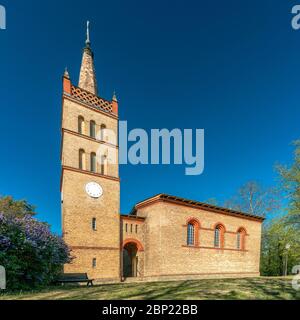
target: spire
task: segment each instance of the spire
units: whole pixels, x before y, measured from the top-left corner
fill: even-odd
[[[112,101],[118,102],[117,96],[115,91],[114,90]]]
[[[70,79],[69,73],[67,67],[66,67],[64,72],[64,76],[65,78]]]
[[[87,21],[87,36],[85,44],[87,44],[86,45],[83,51],[82,63],[81,66],[79,80],[79,87],[92,93],[96,95],[98,95],[97,89],[97,85],[95,69],[94,64],[94,55],[91,48],[90,36],[90,32],[89,27],[90,23],[91,22]]]

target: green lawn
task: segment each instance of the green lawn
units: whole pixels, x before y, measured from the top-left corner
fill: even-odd
[[[93,286],[92,288],[68,286],[64,287],[53,287],[37,292],[13,294],[4,294],[0,295],[0,300],[6,299],[23,300],[92,300],[139,299],[147,299],[154,300],[165,299],[169,300],[190,299],[196,300],[217,299],[228,299],[232,300],[239,299],[295,299],[300,300],[300,291],[292,289],[291,278],[251,278],[249,279],[205,280],[166,282],[118,284]]]

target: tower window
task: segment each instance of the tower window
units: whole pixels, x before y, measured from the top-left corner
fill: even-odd
[[[125,227],[125,231],[128,232],[128,224],[126,222]]]
[[[90,121],[90,137],[94,138],[95,140],[96,136],[96,125],[95,121],[91,120],[93,121]]]
[[[107,175],[107,168],[108,166],[107,161],[107,157],[106,155],[102,155],[101,158],[101,174],[103,175]]]
[[[85,152],[83,149],[80,149],[79,152],[79,169],[84,170],[86,170]]]
[[[97,229],[97,223],[96,218],[93,218],[92,221],[92,227],[93,231],[96,231]]]
[[[85,134],[85,122],[83,117],[81,116],[79,116],[78,119],[78,133],[83,134]]]
[[[106,125],[102,124],[101,127],[101,141],[107,141],[108,140],[106,136]]]
[[[97,170],[97,166],[96,155],[95,153],[91,153],[91,157],[90,162],[91,160],[90,167],[91,172],[94,172],[94,174]]]
[[[95,258],[93,258],[92,263],[92,267],[95,268],[96,268],[97,264],[97,259]]]
[[[131,234],[133,231],[133,225],[131,223],[130,230]]]

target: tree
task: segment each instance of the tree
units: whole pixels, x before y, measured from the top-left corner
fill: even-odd
[[[230,209],[247,213],[254,215],[265,216],[276,211],[280,208],[279,192],[274,188],[264,188],[254,181],[251,181],[242,186],[238,191],[237,194],[230,199],[224,202],[224,206]]]
[[[294,156],[294,163],[290,167],[286,166],[277,166],[280,175],[282,179],[282,187],[284,191],[285,195],[288,200],[289,204],[289,223],[297,224],[299,228],[300,220],[300,140],[294,142],[295,147]]]
[[[263,226],[262,246],[261,265],[261,274],[267,276],[280,276],[284,274],[286,257],[288,262],[288,273],[290,273],[292,268],[300,263],[300,243],[299,232],[295,226],[291,224],[287,224],[287,220],[289,219],[288,215],[284,217],[275,219]],[[287,244],[291,247],[288,249],[286,248]]]
[[[36,214],[35,211],[35,207],[31,205],[25,200],[20,200],[18,201],[13,199],[13,197],[9,196],[0,196],[0,212],[4,214],[5,215],[9,215],[22,218],[26,216],[27,215],[33,216]]]

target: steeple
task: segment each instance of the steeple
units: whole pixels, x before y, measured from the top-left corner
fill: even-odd
[[[79,87],[92,93],[96,95],[98,95],[96,76],[94,64],[94,55],[91,48],[90,36],[89,27],[89,21],[87,21],[87,32],[86,45],[83,51],[82,63],[81,66],[79,80]]]

